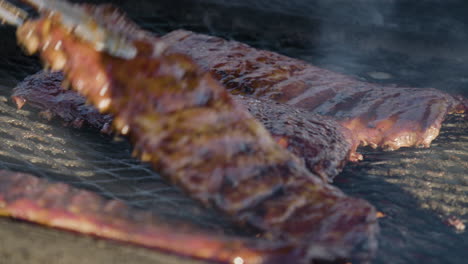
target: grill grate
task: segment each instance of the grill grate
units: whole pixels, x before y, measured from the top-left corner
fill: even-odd
[[[16,110],[3,95],[0,99],[0,135],[2,139],[0,146],[0,168],[28,172],[46,178],[67,183],[77,187],[94,191],[109,198],[122,200],[131,205],[141,208],[157,211],[159,216],[172,221],[177,220],[191,222],[204,229],[232,233],[231,227],[226,219],[209,210],[205,209],[173,187],[162,180],[160,176],[147,165],[132,158],[130,145],[124,139],[114,140],[108,136],[100,135],[97,131],[75,130],[63,127],[58,123],[48,123],[38,118],[36,113],[25,110]]]

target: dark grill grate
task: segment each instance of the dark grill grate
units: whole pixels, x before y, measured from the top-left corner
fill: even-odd
[[[0,101],[0,135],[2,139],[0,146],[0,168],[28,172],[46,178],[71,184],[77,187],[91,190],[99,193],[109,198],[119,199],[137,207],[154,210],[162,217],[172,221],[176,220],[193,222],[201,228],[226,232],[233,232],[226,220],[215,213],[205,209],[173,187],[162,180],[159,175],[146,164],[142,164],[131,157],[131,149],[128,143],[123,139],[115,140],[107,136],[102,136],[96,131],[79,131],[68,128],[64,128],[58,123],[49,123],[37,118],[37,113],[24,110],[16,110],[11,103],[7,104],[7,98],[1,96]]]

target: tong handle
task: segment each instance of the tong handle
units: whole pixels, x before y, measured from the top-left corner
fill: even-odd
[[[49,13],[49,15],[53,15],[58,14],[62,25],[75,34],[84,40],[92,44],[97,51],[105,51],[111,55],[125,59],[131,59],[135,57],[137,53],[136,47],[127,39],[120,34],[111,31],[106,28],[104,24],[100,22],[98,17],[94,17],[82,7],[75,5],[64,0],[22,0],[25,2],[33,6],[41,13]]]
[[[21,26],[27,18],[28,16],[27,12],[13,5],[6,1],[2,0],[0,0],[0,18],[1,24],[7,23],[14,26]]]
[[[113,56],[125,59],[131,59],[135,57],[138,51],[131,41],[118,32],[114,32],[110,30],[101,22],[99,17],[95,17],[82,7],[77,5],[72,4],[64,0],[21,0],[34,7],[39,13],[48,15],[49,17],[53,16],[58,19],[62,26],[77,36],[91,44],[98,52],[106,52]],[[7,23],[17,27],[21,26],[28,18],[28,13],[23,10],[4,0],[0,0],[0,24]]]

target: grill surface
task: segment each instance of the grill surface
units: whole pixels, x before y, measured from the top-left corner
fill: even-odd
[[[433,1],[422,4],[404,5],[397,1],[371,1],[382,2],[380,6],[362,0],[341,8],[327,1],[294,1],[284,8],[279,1],[256,0],[252,5],[245,4],[251,1],[199,1],[179,0],[154,2],[141,0],[136,2],[113,1],[122,6],[142,27],[162,34],[180,28],[232,38],[260,48],[268,49],[308,61],[316,65],[357,76],[368,81],[420,87],[434,87],[448,92],[467,96],[468,48],[460,45],[468,36],[460,33],[468,27],[463,19],[457,16],[460,5],[453,1],[439,7],[439,23],[429,19],[433,14],[430,8]],[[189,221],[202,229],[229,234],[251,235],[247,232],[236,229],[228,220],[209,210],[202,208],[178,191],[161,180],[157,173],[132,158],[130,145],[123,139],[116,140],[93,131],[65,128],[58,122],[46,122],[27,109],[19,111],[7,100],[14,85],[23,78],[39,69],[38,60],[23,56],[15,44],[12,28],[0,27],[1,38],[0,67],[0,168],[30,172],[39,176],[95,191],[107,197],[121,199],[134,206],[148,209],[170,221]],[[405,149],[394,152],[385,152],[363,149],[366,160],[358,164],[350,164],[336,180],[336,184],[350,195],[365,198],[387,216],[381,219],[380,249],[374,263],[461,263],[468,258],[468,232],[460,233],[443,222],[452,215],[468,223],[468,124],[460,117],[452,117],[445,124],[439,137],[430,149]],[[112,263],[117,259],[126,263],[190,263],[194,261],[77,236],[8,220],[0,219],[0,236],[9,238],[0,241],[0,258],[12,263]],[[444,25],[451,25],[450,30],[442,31]]]

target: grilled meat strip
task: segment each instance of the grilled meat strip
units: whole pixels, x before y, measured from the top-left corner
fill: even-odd
[[[466,100],[464,105],[460,99],[434,89],[422,89],[384,86],[360,81],[355,78],[310,65],[303,61],[287,57],[273,52],[256,49],[245,44],[183,30],[177,30],[162,37],[171,52],[187,54],[206,70],[210,71],[234,94],[242,94],[257,98],[268,99],[298,107],[320,114],[334,117],[345,127],[351,130],[356,138],[363,145],[393,150],[403,147],[429,147],[431,142],[437,137],[443,120],[448,113],[466,111]]]
[[[115,240],[168,251],[177,253],[181,255],[228,263],[232,263],[233,256],[241,256],[246,263],[259,263],[280,260],[280,256],[268,248],[275,248],[280,253],[289,249],[280,243],[273,244],[267,241],[217,235],[197,232],[195,227],[186,224],[175,227],[160,219],[150,212],[131,208],[121,201],[117,200],[108,200],[92,192],[75,188],[67,184],[51,182],[29,174],[0,170],[0,215],[36,222],[53,227],[65,229]],[[275,256],[279,259],[274,260]]]
[[[290,151],[303,159],[308,169],[321,176],[324,180],[331,181],[336,175],[340,173],[347,159],[356,160],[362,158],[356,152],[357,145],[352,139],[349,131],[330,118],[324,117],[285,105],[274,102],[268,102],[238,95],[235,100],[246,107],[251,114],[266,127],[275,140]],[[48,119],[56,116],[74,127],[80,127],[84,126],[96,128],[106,133],[110,132],[111,115],[99,113],[96,108],[86,104],[86,99],[73,90],[67,90],[62,87],[63,76],[62,72],[48,72],[43,71],[28,77],[13,90],[12,98],[20,109],[26,103],[41,110],[40,114]]]
[[[269,240],[282,242],[294,247],[293,253],[305,262],[315,259],[333,259],[350,257],[362,253],[366,256],[376,248],[375,236],[377,228],[375,209],[365,201],[347,196],[335,187],[326,183],[305,168],[300,159],[276,143],[264,127],[228,94],[226,89],[184,54],[164,53],[163,42],[150,42],[118,26],[103,28],[99,22],[106,9],[94,8],[83,9],[77,6],[67,7],[60,11],[50,12],[42,10],[42,16],[35,20],[28,20],[18,28],[17,39],[29,54],[39,52],[43,61],[54,69],[63,71],[72,87],[83,95],[102,112],[108,112],[114,115],[113,128],[123,134],[128,134],[134,145],[135,154],[143,160],[151,163],[166,179],[182,188],[192,197],[227,214],[239,223],[258,229]],[[104,49],[91,39],[96,36],[103,36]],[[73,11],[74,18],[83,19],[76,24],[69,17],[61,14]],[[134,49],[124,43],[133,45]]]

